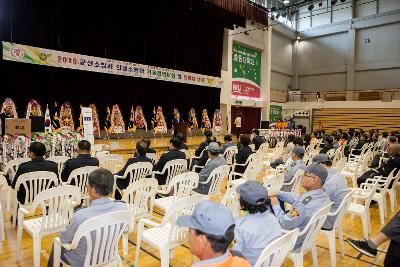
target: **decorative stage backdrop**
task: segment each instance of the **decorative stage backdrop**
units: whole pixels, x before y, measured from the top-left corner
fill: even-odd
[[[213,9],[201,10],[189,6],[189,1],[137,1],[124,5],[112,4],[105,0],[72,1],[52,0],[34,1],[26,0],[14,1],[0,0],[0,41],[22,44],[46,49],[121,61],[199,74],[207,76],[220,77],[222,57],[224,27],[243,24],[243,16],[222,16]],[[220,88],[212,87],[197,84],[170,82],[159,79],[149,79],[61,68],[53,68],[44,66],[0,60],[0,102],[8,96],[15,101],[19,117],[24,117],[27,103],[32,99],[36,99],[44,111],[47,103],[52,110],[57,102],[58,108],[65,102],[69,102],[76,128],[79,122],[80,106],[87,107],[91,104],[96,104],[100,128],[104,129],[107,108],[111,108],[117,103],[122,115],[128,125],[132,107],[139,106],[149,124],[154,107],[161,106],[169,129],[173,116],[173,109],[178,108],[186,121],[190,109],[195,108],[197,115],[197,121],[201,122],[201,111],[205,108],[211,116],[219,107],[220,99]]]

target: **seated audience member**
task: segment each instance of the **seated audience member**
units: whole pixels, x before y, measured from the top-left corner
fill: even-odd
[[[388,146],[391,144],[395,144],[396,142],[396,138],[392,136],[388,138],[389,140],[388,145],[385,150],[381,153],[377,153],[374,157],[369,168],[378,168],[381,162],[381,158],[388,158],[389,156],[387,150]],[[386,141],[385,142],[386,144]]]
[[[39,142],[32,142],[30,145],[28,154],[31,161],[20,164],[13,180],[11,183],[11,188],[15,189],[17,181],[21,175],[26,173],[38,171],[45,171],[52,172],[58,175],[58,165],[54,162],[48,161],[43,158],[46,152],[46,148],[44,144]],[[17,193],[17,198],[20,203],[23,204],[25,203],[25,196],[26,192],[24,186],[21,186]]]
[[[297,171],[305,166],[303,159],[305,153],[305,149],[303,147],[297,146],[292,150],[291,157],[294,163],[292,163],[287,167],[287,171],[284,176],[284,183],[290,183],[294,177]],[[290,192],[292,188],[293,184],[289,186],[285,185],[282,187],[282,191]]]
[[[241,210],[248,214],[235,220],[235,244],[232,248],[232,253],[235,255],[237,251],[248,260],[253,267],[264,248],[277,238],[281,236],[281,227],[276,217],[270,212],[269,207],[270,203],[267,189],[255,181],[249,181],[239,186],[236,190],[240,197]]]
[[[375,258],[378,252],[377,247],[386,242],[390,240],[390,243],[385,256],[384,263],[384,267],[400,266],[400,212],[398,212],[382,229],[381,231],[371,238],[367,240],[356,240],[349,238],[347,241],[350,245],[363,254]]]
[[[326,154],[329,150],[333,149],[333,140],[332,136],[326,136],[324,140],[325,145],[324,146],[320,151],[320,154]]]
[[[258,129],[253,129],[253,131],[252,131],[254,136],[252,140],[252,144],[256,145],[255,146],[255,151],[257,151],[261,145],[262,144],[266,141],[265,140],[262,136],[258,135],[260,134]]]
[[[91,157],[91,145],[89,141],[85,140],[82,140],[78,142],[78,147],[77,151],[78,155],[76,158],[70,159],[65,162],[63,169],[61,173],[61,178],[63,182],[67,182],[69,176],[72,171],[78,168],[84,167],[87,166],[99,166],[99,161],[97,158]]]
[[[377,169],[373,169],[369,170],[362,175],[357,179],[357,183],[359,187],[362,183],[364,183],[368,178],[372,178],[375,176],[381,176],[386,177],[395,169],[397,169],[394,174],[395,176],[400,168],[400,144],[395,143],[397,144],[390,144],[387,149],[388,154],[389,156],[389,160],[380,167]],[[392,184],[390,184],[389,188],[391,188]]]
[[[327,193],[330,199],[333,203],[330,212],[335,212],[340,205],[342,201],[349,191],[348,192],[348,188],[345,176],[342,174],[337,172],[332,166],[332,162],[330,158],[325,154],[320,154],[313,157],[313,162],[320,164],[327,170],[328,176],[323,186],[324,191]],[[331,230],[335,221],[336,216],[328,216],[323,226],[323,228],[327,230]]]
[[[197,149],[196,148],[195,155],[197,157],[199,157],[201,153],[205,148],[208,144],[208,139],[213,135],[211,131],[209,130],[205,130],[204,133],[205,140],[201,143]]]
[[[356,155],[360,155],[362,147],[364,146],[364,144],[368,143],[368,135],[366,133],[362,133],[364,134],[361,134],[359,138],[360,138],[360,139],[356,146],[353,148],[352,153],[352,154]]]
[[[232,135],[230,134],[228,134],[224,136],[224,139],[225,143],[221,149],[220,152],[220,154],[223,154],[228,147],[235,146],[235,145],[232,141]]]
[[[199,174],[199,182],[203,182],[207,181],[208,178],[212,171],[216,168],[227,164],[226,160],[221,156],[219,155],[219,151],[220,151],[218,143],[214,142],[211,142],[205,149],[207,152],[207,157],[210,159],[201,170]],[[211,185],[211,180],[210,183],[206,184],[199,184],[197,188],[192,189],[198,193],[203,194],[208,194],[209,189]]]
[[[73,215],[70,223],[66,229],[60,233],[60,241],[63,243],[71,243],[80,225],[86,221],[95,217],[112,212],[127,210],[127,205],[122,202],[115,202],[110,200],[109,196],[113,189],[114,179],[112,174],[110,171],[101,168],[90,173],[88,177],[88,192],[89,196],[92,201],[90,207],[79,209]],[[68,251],[64,249],[61,250],[61,259],[70,266],[84,266],[84,262],[86,254],[86,242],[79,242],[78,247],[75,249]],[[52,252],[48,263],[48,267],[53,267],[53,252]]]
[[[179,159],[186,159],[186,156],[184,152],[179,151],[180,145],[181,147],[181,142],[179,138],[177,137],[173,137],[170,141],[169,151],[161,155],[160,159],[159,160],[155,166],[154,165],[153,171],[156,171],[161,172],[163,169],[166,163],[172,160]],[[158,181],[159,185],[164,185],[166,181],[167,173],[163,174],[165,175],[156,174],[155,177]]]
[[[151,153],[156,154],[156,151],[150,147],[151,143],[151,140],[149,138],[145,138],[141,140],[144,141],[147,145],[147,152],[145,153]]]
[[[293,149],[296,145],[294,144],[295,140],[296,140],[294,135],[292,134],[290,134],[285,142],[283,152],[274,162],[270,163],[270,166],[275,169],[278,166],[285,163],[287,159],[291,156],[291,153]]]
[[[201,155],[200,159],[196,160],[193,160],[192,165],[193,165],[192,168],[194,165],[201,166],[205,166],[209,158],[206,149],[204,149],[202,154]],[[212,136],[209,136],[207,139],[207,146],[212,142],[216,142],[216,137]],[[199,172],[200,170],[200,168],[196,168],[196,170],[194,171]]]
[[[191,266],[202,267],[250,267],[251,265],[244,259],[240,257],[234,256],[228,250],[234,239],[234,233],[235,221],[229,208],[221,204],[210,201],[201,201],[196,206],[192,215],[188,215],[180,216],[175,223],[179,226],[189,228],[190,252],[201,260],[195,263]]]
[[[311,165],[305,168],[305,173],[301,179],[301,185],[307,191],[299,197],[294,193],[280,191],[277,195],[271,192],[271,202],[274,212],[280,223],[283,229],[290,230],[297,228],[299,228],[301,232],[305,227],[311,218],[318,210],[331,203],[328,195],[324,191],[322,187],[328,175],[326,169],[317,163],[312,163]],[[282,210],[279,204],[279,200],[289,203],[292,207],[290,211],[286,213]],[[301,247],[305,234],[296,241],[295,250]]]
[[[311,141],[311,136],[310,134],[306,134],[304,137],[304,147],[306,148],[310,145]]]
[[[237,151],[239,152],[235,155],[235,163],[240,164],[245,164],[247,160],[248,157],[253,153],[251,147],[249,146],[250,144],[250,136],[246,134],[242,135],[240,137],[241,148]],[[244,173],[245,170],[247,166],[236,166],[234,171],[238,173]]]
[[[294,141],[293,139],[293,144],[296,146],[304,147],[304,143],[303,138],[299,137],[295,137]]]
[[[342,145],[346,145],[348,140],[349,140],[349,137],[347,132],[343,132],[343,133],[339,142],[339,145],[342,146]]]
[[[181,150],[187,150],[189,149],[188,145],[184,143],[184,137],[182,133],[177,133],[176,135],[179,139],[180,137],[181,143],[180,151]]]
[[[147,158],[146,156],[147,150],[147,144],[145,141],[141,140],[136,143],[136,150],[135,155],[137,156],[129,158],[125,165],[116,175],[120,176],[124,176],[125,172],[129,165],[140,162],[147,162],[152,163],[151,159]],[[129,174],[127,178],[120,179],[120,178],[116,179],[116,183],[117,187],[121,190],[126,189],[129,185],[131,178]],[[121,195],[117,189],[115,193],[115,198],[117,199],[121,199]]]
[[[314,144],[318,142],[319,140],[319,133],[316,131],[315,130],[312,134],[311,139],[311,144]]]
[[[339,148],[340,147],[339,143],[341,139],[342,138],[338,135],[334,135],[336,136],[333,136],[333,149],[335,149],[335,150]]]

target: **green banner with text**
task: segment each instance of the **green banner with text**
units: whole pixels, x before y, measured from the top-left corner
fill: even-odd
[[[234,98],[254,100],[260,100],[261,98],[260,94],[261,76],[261,52],[252,49],[238,44],[233,42],[232,57],[232,97]]]
[[[282,106],[272,105],[270,107],[270,114],[269,119],[271,124],[272,123],[279,121],[277,120],[282,120],[283,117],[282,112]]]

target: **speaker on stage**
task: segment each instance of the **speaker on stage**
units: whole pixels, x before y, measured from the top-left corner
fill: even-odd
[[[30,116],[31,122],[31,132],[45,132],[45,117],[43,116]]]
[[[261,129],[268,129],[269,127],[269,121],[261,121]]]

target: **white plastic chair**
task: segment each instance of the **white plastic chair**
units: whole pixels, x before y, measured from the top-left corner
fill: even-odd
[[[376,190],[379,184],[380,183],[376,182],[372,184],[368,184],[363,183],[360,188],[355,188],[353,196],[353,200],[359,200],[364,202],[364,204],[355,203],[351,203],[348,208],[346,212],[355,215],[360,216],[362,223],[364,239],[368,239],[368,236],[371,232],[370,213],[369,209],[371,201]]]
[[[133,232],[135,227],[135,223],[141,219],[144,218],[150,219],[152,216],[155,198],[157,191],[158,183],[156,179],[152,178],[147,178],[136,181],[132,183],[123,191],[123,195],[122,199],[127,205],[128,211],[130,211],[133,218],[131,223],[130,232]],[[123,255],[126,255],[128,252],[128,239],[126,235],[124,235],[122,241],[123,239]]]
[[[190,196],[193,189],[197,187],[199,182],[199,174],[195,172],[184,172],[172,178],[165,191],[158,190],[158,194],[169,194],[172,190],[174,195],[163,197],[164,198],[159,198],[155,200],[155,206],[165,211],[166,211],[175,203],[181,199]]]
[[[269,192],[279,192],[281,189],[283,185],[284,181],[284,174],[282,173],[274,175],[269,175],[265,177],[264,176],[263,185],[268,191]]]
[[[369,183],[373,183],[377,182],[378,186],[376,191],[373,195],[372,200],[376,201],[378,205],[380,214],[380,223],[384,225],[384,218],[387,217],[386,196],[390,184],[393,179],[395,170],[397,169],[393,169],[391,173],[386,177],[380,176],[376,176],[372,178],[368,178],[366,181],[367,185]]]
[[[33,245],[34,267],[40,267],[41,239],[45,236],[60,232],[60,231],[64,230],[69,223],[73,213],[74,204],[80,204],[81,193],[78,187],[66,185],[68,186],[64,186],[54,187],[43,191],[36,195],[29,209],[22,207],[18,209],[18,221],[16,262],[18,262],[20,258],[21,244],[23,229],[33,237]],[[24,219],[25,216],[34,216],[37,208],[41,208],[42,215],[41,217],[25,220]]]
[[[247,181],[248,180],[256,180],[256,175],[259,173],[255,173],[258,168],[261,172],[260,166],[262,169],[262,162],[258,161],[260,155],[255,153],[254,153],[250,155],[249,156],[244,164],[240,164],[236,163],[232,165],[232,170],[229,175],[228,186],[228,187],[243,183]],[[247,166],[244,172],[242,173],[235,172],[235,167],[237,166]],[[239,177],[241,178],[236,178]]]
[[[240,196],[236,191],[240,184],[238,184],[228,189],[225,194],[220,203],[231,209],[234,219],[240,216],[240,208],[241,210],[240,201]]]
[[[339,173],[341,173],[345,166],[347,159],[348,158],[343,158],[339,160],[338,161],[335,166],[336,171]]]
[[[122,267],[122,260],[118,253],[118,244],[121,237],[127,230],[131,220],[131,214],[127,211],[118,211],[101,215],[90,219],[82,223],[77,230],[71,244],[63,244],[58,237],[54,239],[54,266],[60,266],[61,261],[62,262],[64,266],[69,266],[61,260],[61,246],[68,251],[76,249],[80,241],[83,239],[87,242],[87,248],[86,255],[83,267],[112,267],[116,265]]]
[[[150,159],[151,160],[153,165],[155,165],[158,161],[156,153],[146,153],[146,157]]]
[[[289,232],[278,238],[272,242],[263,250],[254,266],[255,267],[278,267],[282,266],[282,264],[286,257],[294,247],[299,233],[299,229],[297,228]]]
[[[219,167],[218,167],[213,170],[208,177],[206,181],[202,182],[199,181],[199,185],[203,184],[206,185],[210,184],[209,185],[208,193],[207,194],[208,196],[215,195],[221,196],[221,185],[224,179],[229,175],[229,171],[230,169],[229,165],[224,165]]]
[[[155,178],[155,174],[163,175],[167,174],[165,186],[164,184],[160,186],[162,191],[165,191],[171,179],[182,172],[187,169],[187,161],[184,159],[176,159],[170,161],[166,163],[162,171],[161,172],[155,171],[153,171],[153,178]]]
[[[189,159],[189,168],[191,168],[193,161],[194,160],[199,160],[203,155],[203,153],[207,153],[205,149],[204,149],[197,158],[197,156],[191,156]]]
[[[234,164],[235,159],[235,155],[236,155],[238,151],[237,146],[231,146],[227,148],[226,148],[222,156],[224,157],[228,165],[230,165]]]
[[[131,164],[126,168],[124,175],[122,176],[114,175],[115,184],[117,179],[130,179],[129,184],[131,184],[137,181],[144,179],[148,176],[151,175],[153,167],[152,163],[148,162],[139,162]],[[120,190],[116,187],[116,183],[114,186],[114,191],[115,189]]]
[[[19,176],[15,187],[14,193],[13,222],[13,227],[17,226],[16,225],[16,221],[17,213],[19,207],[28,209],[30,205],[34,200],[35,196],[41,192],[48,189],[52,186],[58,186],[59,180],[56,174],[52,172],[44,171],[34,171],[36,172],[31,172],[23,174]],[[23,187],[25,190],[25,201],[23,205],[19,203],[17,196],[18,190]]]
[[[157,249],[160,253],[161,267],[169,267],[170,250],[180,245],[188,242],[188,229],[176,225],[176,221],[179,216],[192,214],[193,211],[198,202],[199,202],[205,199],[202,195],[192,195],[177,202],[171,207],[167,211],[161,223],[156,223],[146,219],[141,219],[138,224],[137,242],[135,260],[134,266],[138,267],[139,254],[142,240],[151,246]],[[152,228],[144,229],[145,224]]]
[[[58,176],[59,178],[63,169],[65,162],[70,158],[66,156],[53,156],[46,159],[49,161],[51,161],[56,163],[58,168]]]
[[[326,155],[331,159],[334,157],[336,149],[332,148],[334,149],[329,149],[331,150],[327,151]]]
[[[327,237],[330,251],[330,255],[331,267],[336,267],[336,242],[335,238],[336,228],[338,231],[338,235],[340,244],[340,248],[342,257],[344,257],[343,231],[342,225],[343,217],[346,211],[351,203],[354,191],[351,189],[343,199],[341,203],[335,212],[329,212],[327,217],[336,216],[334,224],[331,230],[325,230],[321,229],[320,234],[321,234]]]
[[[15,175],[18,169],[20,164],[27,162],[32,160],[29,158],[17,158],[7,162],[3,170],[3,172],[4,176],[8,175],[8,179],[10,183],[14,180]],[[10,186],[7,195],[7,202],[3,208],[3,209],[8,211],[11,210],[11,197],[13,194],[13,190]]]
[[[115,173],[119,170],[120,170],[123,163],[123,157],[122,155],[114,154],[109,154],[101,157],[98,157],[99,161],[99,167],[109,170],[111,173]]]
[[[315,213],[311,218],[304,229],[299,233],[298,238],[305,236],[300,248],[295,251],[293,251],[289,254],[289,258],[293,261],[295,267],[303,267],[303,258],[304,254],[311,250],[313,262],[313,266],[318,266],[317,252],[316,247],[315,241],[316,237],[325,221],[332,203],[330,203]]]
[[[394,209],[397,205],[396,191],[396,187],[399,185],[400,175],[400,170],[399,170],[393,180],[392,187],[388,189],[389,197],[390,197],[391,211],[394,212]]]
[[[301,178],[304,173],[305,172],[301,169],[299,169],[295,174],[290,182],[286,183],[284,181],[283,186],[284,187],[291,190],[290,191],[290,192],[294,192],[298,189],[298,185],[302,183],[300,182]],[[285,189],[284,191],[286,191]]]
[[[5,239],[4,220],[4,215],[2,207],[2,203],[0,203],[0,240],[2,243]]]
[[[100,167],[94,166],[86,166],[84,167],[78,168],[72,171],[70,174],[66,183],[63,184],[67,185],[71,185],[73,182],[75,187],[76,185],[81,191],[81,196],[82,200],[89,200],[89,197],[87,189],[88,181],[88,177],[91,172],[99,168]]]
[[[6,211],[8,203],[10,202],[10,188],[8,185],[7,179],[1,174],[0,175],[0,204],[2,205],[4,212]]]

